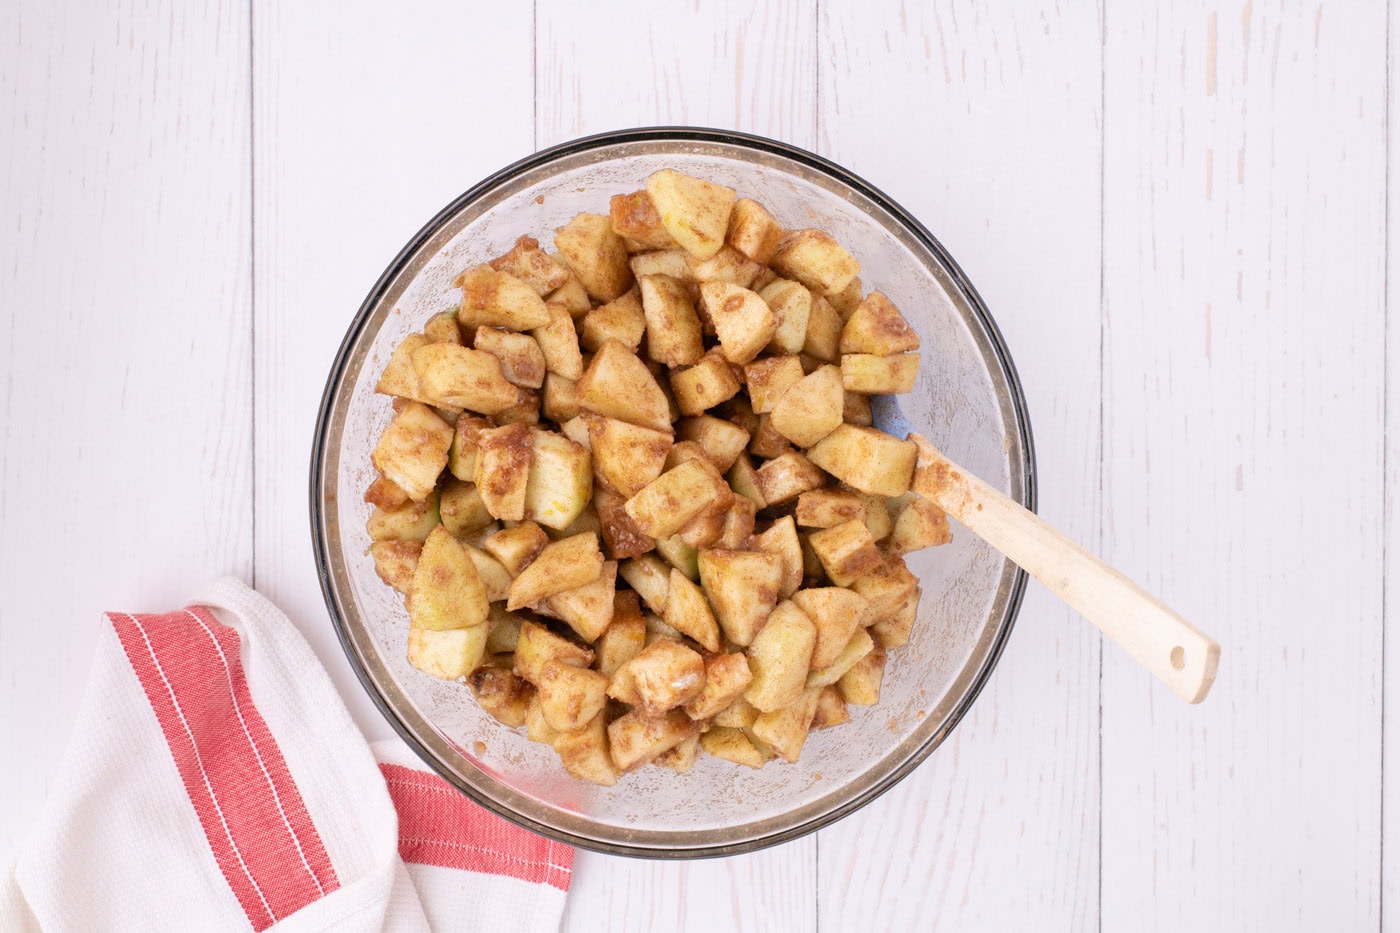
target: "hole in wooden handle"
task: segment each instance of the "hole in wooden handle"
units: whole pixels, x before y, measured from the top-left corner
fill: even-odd
[[[1185,649],[1181,646],[1175,646],[1170,653],[1170,664],[1173,669],[1179,671],[1183,669],[1185,665]]]

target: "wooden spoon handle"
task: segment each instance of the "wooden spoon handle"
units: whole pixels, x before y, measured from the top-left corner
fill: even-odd
[[[1038,516],[947,459],[922,436],[910,434],[920,452],[911,489],[922,497],[931,500],[1030,574],[1095,625],[1188,703],[1198,703],[1208,694],[1216,676],[1220,645],[1148,592],[1065,536]]]

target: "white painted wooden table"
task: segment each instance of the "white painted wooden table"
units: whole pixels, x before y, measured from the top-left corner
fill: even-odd
[[[1005,333],[1026,385],[1037,443],[1042,513],[1146,583],[1223,643],[1219,681],[1205,706],[1186,708],[1042,591],[1032,588],[1008,651],[974,711],[928,764],[872,806],[819,835],[748,857],[680,865],[579,855],[567,930],[1360,930],[1400,926],[1398,844],[1400,729],[1400,644],[1387,573],[1400,570],[1394,506],[1400,482],[1400,327],[1390,327],[1392,175],[1400,160],[1389,126],[1394,3],[980,2],[625,2],[603,17],[567,0],[491,4],[0,0],[0,749],[0,861],[12,851],[55,773],[85,680],[101,608],[167,609],[215,573],[248,578],[297,620],[369,734],[389,733],[355,682],[328,625],[313,569],[306,511],[308,444],[325,373],[345,326],[379,271],[424,220],[479,178],[538,147],[613,127],[687,122],[757,131],[812,149],[859,172],[919,215],[970,272]]]

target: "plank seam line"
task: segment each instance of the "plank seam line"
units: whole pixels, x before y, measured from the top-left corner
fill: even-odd
[[[1099,245],[1099,298],[1100,308],[1098,360],[1099,367],[1098,460],[1097,546],[1099,554],[1105,554],[1107,497],[1106,492],[1106,468],[1105,419],[1107,388],[1105,347],[1107,326],[1106,279],[1106,141],[1107,110],[1106,103],[1107,63],[1107,3],[1100,5],[1101,46],[1100,51],[1100,110],[1099,210],[1100,214]],[[1098,690],[1097,807],[1096,930],[1103,931],[1103,876],[1104,770],[1104,641],[1101,635],[1097,640],[1098,645],[1097,660]]]
[[[258,416],[257,397],[256,332],[256,156],[254,17],[254,0],[248,0],[248,96],[249,212],[249,264],[248,295],[249,319],[250,433],[250,556],[249,565],[250,585],[257,588],[257,503],[258,497],[257,424]]]
[[[1386,682],[1385,669],[1387,625],[1388,580],[1387,575],[1389,542],[1392,525],[1387,493],[1389,484],[1389,439],[1386,434],[1390,415],[1390,362],[1389,356],[1390,302],[1389,256],[1391,247],[1390,176],[1391,117],[1390,111],[1391,71],[1391,4],[1386,4],[1384,102],[1383,121],[1385,145],[1383,217],[1384,257],[1382,284],[1383,311],[1382,318],[1382,465],[1381,488],[1382,515],[1381,632],[1381,645],[1379,773],[1380,799],[1379,803],[1378,928],[1385,931],[1386,894],[1385,849],[1387,811],[1385,787]]]

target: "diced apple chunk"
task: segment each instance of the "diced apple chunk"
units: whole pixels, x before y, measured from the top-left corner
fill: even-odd
[[[759,295],[745,288],[728,283],[712,282],[700,286],[701,300],[714,325],[724,357],[732,363],[743,364],[753,361],[772,338],[777,328],[777,320],[772,311]]]
[[[871,354],[879,356],[889,356],[919,349],[920,345],[919,337],[908,324],[893,303],[879,291],[872,291],[855,309],[847,319],[842,330],[839,347],[841,354]]]
[[[726,238],[727,243],[756,263],[767,264],[777,250],[783,236],[783,228],[763,206],[751,199],[741,198],[734,202]]]
[[[733,189],[667,169],[652,174],[648,179],[646,189],[666,230],[675,241],[689,253],[703,259],[713,256],[723,245],[729,226],[736,195]]]
[[[827,365],[819,368],[790,387],[778,400],[772,410],[772,424],[775,430],[799,447],[809,447],[836,429],[843,422],[844,391],[842,387],[842,372],[835,367]]]
[[[515,331],[526,331],[547,324],[549,317],[543,298],[532,286],[511,274],[493,269],[487,265],[480,265],[462,272],[453,283],[462,289],[462,301],[457,313],[459,323],[468,329],[486,326],[500,327]]]
[[[792,602],[800,608],[816,627],[816,641],[809,664],[812,669],[828,668],[846,647],[855,631],[866,623],[869,604],[863,597],[849,590],[838,587],[822,587],[800,590],[793,595]]]
[[[419,671],[444,680],[455,680],[467,676],[477,667],[483,655],[487,631],[486,625],[445,630],[409,628],[407,657],[410,664]]]
[[[785,601],[778,604],[749,647],[748,656],[753,680],[743,696],[757,710],[764,712],[782,709],[799,699],[804,689],[817,639],[816,625],[794,602]]]
[[[663,616],[666,623],[683,634],[693,639],[708,651],[714,652],[720,649],[719,634],[720,630],[710,604],[702,590],[679,570],[672,568],[669,580],[666,607]]]
[[[536,604],[549,597],[593,582],[602,573],[603,557],[598,547],[597,533],[587,532],[553,542],[544,548],[539,555],[511,584],[507,607],[511,611]]]
[[[581,409],[663,432],[671,431],[671,415],[666,397],[647,366],[631,351],[619,341],[607,339],[596,353],[576,386]]]
[[[863,492],[888,496],[899,496],[908,490],[913,476],[917,452],[912,442],[895,438],[877,429],[842,424],[810,449],[806,454],[811,462],[851,486]]]
[[[648,718],[638,710],[634,710],[613,721],[607,728],[610,752],[615,765],[622,771],[628,771],[645,764],[699,731],[699,727],[680,710],[674,709],[659,718]]]
[[[699,570],[701,583],[726,637],[735,645],[746,646],[752,643],[777,603],[782,582],[782,562],[777,556],[761,551],[741,551],[706,548],[699,553]]]
[[[612,230],[609,218],[605,215],[581,213],[555,232],[554,243],[565,263],[582,284],[590,297],[601,302],[613,301],[627,291],[633,281],[625,245],[620,237]]]
[[[842,291],[860,271],[860,264],[832,236],[820,230],[806,229],[787,232],[769,264],[780,275],[793,279],[821,293]]]
[[[371,456],[375,468],[401,488],[415,501],[422,501],[433,493],[438,479],[446,466],[453,433],[452,429],[426,406],[416,402],[409,402],[396,416],[383,433]]]
[[[919,367],[919,355],[915,353],[880,356],[866,354],[846,354],[841,357],[840,375],[844,389],[851,392],[865,394],[898,394],[910,392],[914,387]]]

